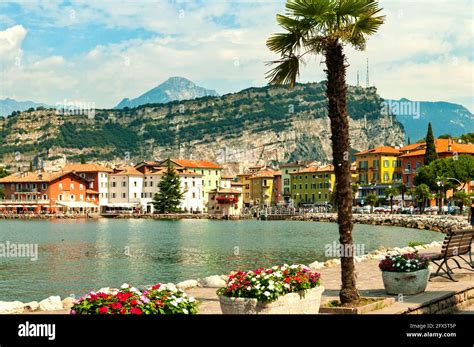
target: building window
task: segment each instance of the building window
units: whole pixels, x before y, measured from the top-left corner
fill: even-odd
[[[70,185],[70,189],[73,190],[74,190],[74,185],[72,182]]]
[[[299,189],[302,189],[302,184],[299,184]]]
[[[388,172],[384,172],[384,181],[387,181],[385,182],[389,181],[389,173]]]
[[[195,181],[193,179],[192,184],[192,186],[195,187]]]
[[[83,184],[80,184],[79,187],[79,188],[82,192],[83,188]]]
[[[137,198],[137,193],[135,191],[134,196],[134,198]]]
[[[122,198],[126,198],[126,193],[122,193]]]
[[[389,167],[389,160],[384,160],[384,167],[387,168]]]
[[[58,200],[61,201],[63,200],[63,195],[61,194],[59,195],[58,196]]]
[[[410,171],[411,169],[411,164],[412,163],[408,162],[406,164],[406,170]]]
[[[126,181],[123,181],[122,183],[122,187],[126,187]]]
[[[132,182],[134,183],[134,187],[137,187],[137,182],[136,181]]]
[[[116,187],[116,182],[112,182],[112,187]]]
[[[80,201],[84,201],[83,194],[80,194]]]
[[[59,183],[59,190],[62,190],[63,188],[63,187],[62,183]]]
[[[46,183],[43,183],[42,185],[42,189],[45,190],[47,189],[47,187]]]
[[[288,174],[290,172],[287,170],[285,170],[285,174]]]
[[[306,182],[305,187],[305,189],[308,189],[308,184]]]
[[[114,198],[116,198],[116,193],[112,193],[112,198],[116,199]]]
[[[396,164],[398,164],[397,160],[393,160],[392,162],[392,166],[395,168],[399,166]]]
[[[195,199],[196,198],[195,194],[196,195],[194,191],[192,194],[192,198]]]
[[[75,196],[74,195],[70,195],[70,200],[73,200],[71,201],[75,200]]]

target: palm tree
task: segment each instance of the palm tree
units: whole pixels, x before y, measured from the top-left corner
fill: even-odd
[[[370,213],[373,213],[373,209],[376,204],[377,204],[378,200],[378,199],[377,195],[373,194],[368,194],[365,199],[366,203],[371,207],[370,209]]]
[[[398,184],[397,188],[401,195],[401,202],[403,208],[404,206],[404,201],[405,195],[408,191],[408,187],[404,184],[403,183],[399,185]]]
[[[375,33],[384,20],[384,16],[376,15],[381,11],[376,0],[288,0],[286,4],[286,15],[277,15],[277,22],[287,32],[274,34],[266,41],[269,49],[279,54],[282,58],[269,64],[278,64],[266,74],[271,84],[295,86],[300,64],[304,62],[303,57],[308,54],[322,54],[325,58],[327,80],[326,91],[328,102],[328,114],[330,119],[332,146],[336,180],[335,201],[337,206],[340,241],[342,247],[353,248],[352,233],[352,197],[350,168],[351,162],[347,160],[349,151],[349,129],[347,105],[346,64],[343,45],[351,45],[360,50],[365,48],[367,37]],[[356,286],[353,257],[341,257],[341,276],[342,284],[339,296],[342,304],[358,301],[359,296]]]
[[[398,188],[396,187],[387,187],[384,192],[387,199],[388,198],[389,198],[390,204],[390,213],[394,212],[393,211],[393,197],[398,194]]]

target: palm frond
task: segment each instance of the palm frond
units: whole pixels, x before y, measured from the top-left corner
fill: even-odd
[[[274,34],[268,38],[266,44],[269,49],[277,53],[284,55],[299,50],[301,37],[297,33],[289,32],[287,33],[280,33]]]
[[[278,65],[266,73],[266,76],[269,80],[269,84],[276,85],[287,85],[291,88],[295,87],[297,77],[299,76],[299,71],[300,57],[293,55],[288,55],[279,60],[270,62],[267,65],[279,64]]]
[[[288,14],[293,16],[300,17],[317,17],[321,16],[325,13],[330,9],[330,1],[326,0],[288,0],[286,4],[286,9]]]

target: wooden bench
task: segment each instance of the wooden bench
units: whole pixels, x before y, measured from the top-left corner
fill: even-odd
[[[459,269],[463,268],[474,272],[474,264],[473,264],[471,248],[474,237],[474,228],[469,229],[462,229],[448,232],[445,238],[442,246],[441,253],[427,256],[433,263],[438,266],[436,272],[431,274],[431,278],[438,276],[447,278],[453,281],[457,281],[452,277],[453,271],[447,262],[450,260],[454,261]],[[458,258],[468,264],[470,268],[461,267]],[[464,257],[470,258],[468,260]]]

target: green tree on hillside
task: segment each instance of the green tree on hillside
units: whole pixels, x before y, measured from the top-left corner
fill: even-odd
[[[167,169],[165,173],[159,183],[159,192],[154,196],[153,203],[154,207],[158,212],[163,213],[172,213],[180,211],[179,205],[180,205],[183,194],[181,191],[180,182],[180,178],[174,169],[172,165],[170,160],[168,158],[167,165]]]
[[[336,180],[335,199],[338,213],[339,237],[340,244],[347,249],[352,249],[353,245],[352,230],[353,226],[352,215],[352,192],[351,185],[349,131],[346,76],[347,62],[344,52],[343,45],[350,45],[359,50],[364,50],[369,36],[375,34],[386,18],[379,15],[381,10],[377,0],[286,0],[286,16],[278,14],[276,20],[285,32],[274,34],[266,41],[269,49],[279,54],[281,59],[273,62],[276,66],[266,74],[270,80],[270,84],[294,86],[299,75],[300,64],[304,63],[304,56],[308,54],[317,55],[322,54],[325,60],[327,80],[326,87],[328,114],[330,120],[333,160]],[[341,275],[342,285],[338,296],[343,304],[357,301],[359,296],[356,286],[353,256],[341,257]]]
[[[428,129],[426,137],[426,150],[424,160],[424,165],[428,165],[432,162],[438,159],[438,155],[436,151],[435,140],[433,134],[431,123],[428,124]]]

